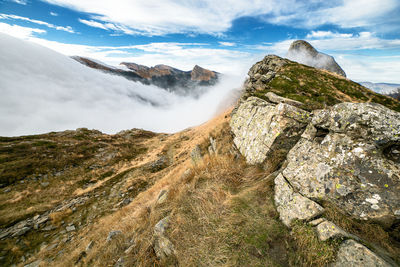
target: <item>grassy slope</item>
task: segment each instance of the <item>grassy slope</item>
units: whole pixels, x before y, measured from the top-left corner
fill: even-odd
[[[400,112],[400,102],[390,97],[376,93],[364,87],[359,84],[345,78],[323,70],[318,70],[295,62],[291,62],[282,68],[277,76],[265,86],[265,90],[256,91],[252,94],[263,99],[266,92],[271,91],[281,96],[297,100],[305,104],[304,108],[310,110],[318,109],[333,105],[342,102],[373,102],[381,104],[389,108]]]

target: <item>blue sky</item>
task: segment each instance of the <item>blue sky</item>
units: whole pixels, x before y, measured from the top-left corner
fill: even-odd
[[[271,53],[284,56],[291,42],[297,39],[304,39],[309,41],[320,51],[333,55],[346,72],[349,78],[358,81],[387,82],[400,83],[400,0],[335,0],[331,1],[315,0],[308,1],[288,0],[249,0],[245,1],[223,0],[216,1],[208,0],[197,1],[191,0],[113,0],[0,0],[0,31],[24,39],[46,46],[66,55],[79,55],[94,58],[112,65],[118,65],[123,60],[148,65],[163,63],[187,70],[196,64],[225,73],[244,74],[250,66],[265,55]]]

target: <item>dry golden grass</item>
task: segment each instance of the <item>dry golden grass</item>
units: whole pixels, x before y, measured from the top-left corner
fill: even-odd
[[[53,212],[49,214],[49,219],[50,217],[51,223],[55,226],[60,226],[63,219],[67,217],[72,214],[72,210],[70,208],[62,211],[57,212]]]

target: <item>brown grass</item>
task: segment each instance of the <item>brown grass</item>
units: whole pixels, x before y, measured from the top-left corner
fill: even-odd
[[[70,209],[65,209],[65,210],[57,212],[50,213],[49,216],[50,219],[52,224],[57,227],[61,225],[62,220],[72,214],[74,212]]]

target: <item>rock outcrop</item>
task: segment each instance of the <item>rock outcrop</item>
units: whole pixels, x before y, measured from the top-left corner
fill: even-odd
[[[301,40],[297,40],[291,44],[286,57],[291,60],[313,67],[330,71],[338,74],[342,76],[346,77],[346,75],[342,68],[339,66],[333,57],[323,53],[318,52],[312,45],[305,41]]]
[[[245,156],[248,163],[253,164],[263,163],[266,159],[268,154],[270,158],[278,157],[278,154],[287,153],[290,149],[298,140],[310,118],[309,113],[300,109],[282,102],[278,104],[271,103],[255,97],[250,97],[235,111],[230,122],[232,131],[234,134],[234,142],[241,153]]]
[[[302,137],[289,153],[287,159],[287,167],[283,171],[283,175],[298,192],[311,199],[329,201],[350,215],[358,219],[378,221],[389,227],[396,219],[400,219],[400,162],[399,158],[400,132],[400,114],[377,104],[371,104],[341,103],[330,109],[317,111]]]
[[[390,266],[387,262],[365,247],[353,240],[363,242],[361,238],[346,231],[331,221],[324,218],[325,206],[334,207],[352,219],[361,220],[380,224],[387,229],[400,221],[400,114],[379,104],[371,103],[340,103],[329,107],[308,112],[302,109],[303,103],[274,94],[274,80],[278,78],[292,79],[284,74],[284,69],[294,63],[274,56],[268,56],[253,66],[249,72],[249,77],[245,84],[245,92],[233,112],[230,124],[234,143],[249,164],[262,164],[266,166],[275,160],[280,163],[274,165],[276,171],[274,200],[281,221],[290,228],[295,220],[308,221],[321,241],[350,239],[341,245],[335,266],[358,266],[363,262],[367,266]]]

